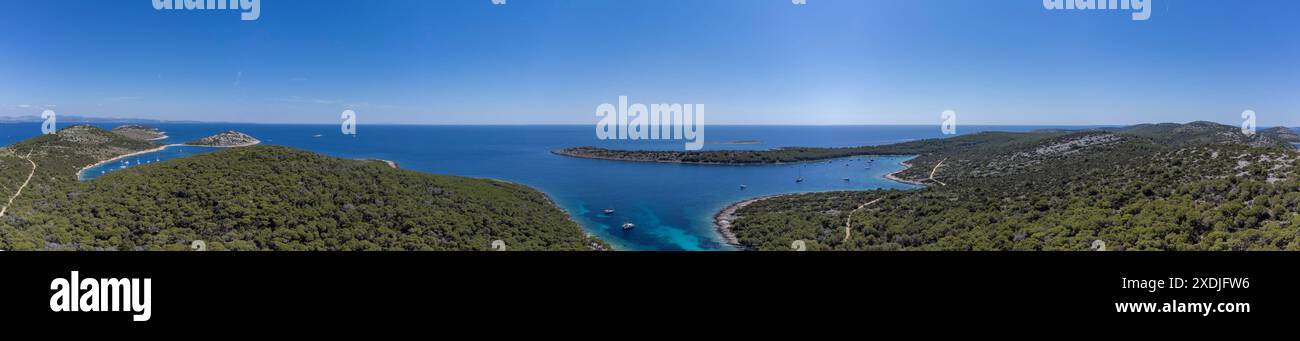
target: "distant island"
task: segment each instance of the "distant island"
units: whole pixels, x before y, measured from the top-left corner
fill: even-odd
[[[169,137],[159,129],[149,126],[131,124],[133,125],[125,125],[117,127],[111,130],[111,132],[136,140],[148,141],[161,140]]]
[[[166,120],[112,117],[97,117],[59,114],[58,117],[58,123],[63,124],[156,124],[169,123],[173,124],[178,123],[205,123],[205,122],[189,120]],[[23,115],[21,116],[0,116],[0,124],[9,123],[40,123],[46,120],[39,115]]]
[[[186,145],[199,146],[224,147],[237,147],[258,145],[261,141],[249,135],[235,131],[227,131],[215,135],[206,137],[185,143]]]
[[[706,144],[721,145],[750,145],[763,143],[758,140],[734,140],[732,141],[718,141],[716,142],[712,141],[706,142]]]
[[[492,250],[493,241],[500,240],[511,250],[608,250],[609,245],[588,235],[544,194],[526,186],[491,180],[432,175],[397,169],[378,162],[340,159],[285,147],[247,146],[257,140],[243,133],[227,132],[195,142],[216,146],[243,146],[116,171],[90,181],[77,181],[77,171],[98,162],[166,147],[86,125],[77,125],[0,148],[0,223],[0,250],[188,250],[193,241],[203,240],[209,250]]]
[[[796,240],[809,250],[1087,250],[1103,247],[1109,250],[1300,250],[1300,163],[1300,154],[1293,144],[1300,140],[1294,130],[1287,128],[1264,129],[1248,137],[1237,127],[1208,122],[1193,122],[1185,124],[1148,124],[1125,127],[1078,130],[1045,130],[1025,133],[989,132],[879,146],[844,148],[786,148],[764,151],[619,151],[585,147],[558,150],[556,154],[608,160],[702,164],[770,164],[814,161],[861,155],[915,155],[905,170],[889,175],[891,179],[925,186],[915,190],[881,190],[793,194],[747,200],[729,206],[713,218],[726,240],[745,250],[789,250]]]

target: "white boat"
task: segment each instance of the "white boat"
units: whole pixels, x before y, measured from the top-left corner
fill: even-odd
[[[636,225],[630,222],[622,224],[622,229],[624,230],[628,230],[632,229],[636,227]]]
[[[603,213],[607,215],[612,214],[616,211],[615,210],[611,208],[608,208],[603,210]]]

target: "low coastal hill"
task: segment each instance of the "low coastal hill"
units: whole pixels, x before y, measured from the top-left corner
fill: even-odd
[[[1144,124],[1119,128],[1103,128],[1098,130],[1108,131],[1147,138],[1161,144],[1182,145],[1213,144],[1237,144],[1255,147],[1270,147],[1295,142],[1297,137],[1294,130],[1284,127],[1278,127],[1261,130],[1256,134],[1252,135],[1242,134],[1240,127],[1232,126],[1206,121],[1196,121],[1184,124],[1171,123],[1151,124]]]
[[[1273,127],[1261,131],[1260,133],[1267,136],[1271,136],[1289,143],[1295,144],[1300,143],[1300,133],[1295,129],[1287,127]]]
[[[76,173],[83,167],[122,155],[145,151],[162,147],[160,144],[131,138],[89,125],[76,125],[59,130],[54,134],[44,135],[21,141],[1,149],[0,169],[4,169],[5,173],[12,168],[25,172],[31,168],[22,158],[29,158],[38,164],[35,180],[52,183],[76,180]]]
[[[77,180],[77,172],[82,168],[100,161],[123,155],[161,148],[159,144],[128,138],[90,125],[75,125],[50,134],[28,139],[0,149],[0,194],[0,226],[0,240],[6,238],[6,227],[25,222],[23,217],[28,215],[39,198],[58,197],[64,193],[61,189]]]

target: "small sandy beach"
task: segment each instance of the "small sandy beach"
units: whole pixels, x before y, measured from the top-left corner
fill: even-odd
[[[386,164],[391,168],[396,169],[400,169],[397,163],[393,161],[389,160],[381,159],[372,159],[374,160],[382,162]]]
[[[898,171],[887,174],[885,178],[893,181],[903,183],[921,186],[926,186],[923,182],[919,181],[902,179],[896,175],[908,170],[913,167],[909,162],[901,162],[900,164],[904,166],[904,168]]]

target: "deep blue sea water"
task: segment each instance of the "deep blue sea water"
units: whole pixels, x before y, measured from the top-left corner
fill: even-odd
[[[342,135],[338,125],[279,125],[206,123],[198,124],[157,124],[171,137],[161,143],[181,143],[228,130],[239,130],[261,139],[264,144],[289,146],[343,158],[392,160],[402,168],[438,174],[500,179],[529,185],[548,194],[589,232],[624,250],[727,250],[712,225],[712,215],[732,202],[765,195],[799,192],[913,187],[884,179],[883,175],[901,169],[899,163],[909,156],[842,159],[831,162],[759,166],[709,166],[639,163],[581,159],[552,155],[551,150],[575,146],[593,146],[629,149],[683,149],[680,141],[597,141],[593,126],[443,126],[361,125],[355,137]],[[766,149],[789,146],[838,147],[885,144],[942,136],[937,126],[707,126],[705,150],[730,149]],[[120,168],[130,161],[130,167],[215,150],[201,147],[173,147],[164,151],[128,158],[91,169],[84,174],[89,179]],[[40,134],[39,123],[23,124],[0,124],[0,144],[5,145]],[[961,134],[982,131],[1023,131],[1054,127],[1032,126],[962,126]],[[757,140],[757,144],[717,144],[713,142]],[[635,229],[624,231],[620,226],[628,221],[637,225]],[[608,207],[617,211],[607,217],[602,211]],[[801,176],[807,180],[801,184],[793,180]]]

